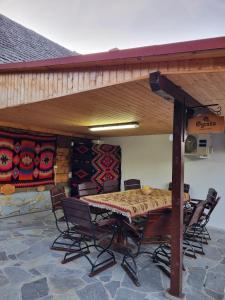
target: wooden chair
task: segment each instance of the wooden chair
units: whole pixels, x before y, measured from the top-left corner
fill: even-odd
[[[190,185],[189,184],[185,184],[184,182],[184,191],[185,193],[189,193],[190,189]],[[170,182],[169,185],[168,190],[172,191],[172,182]]]
[[[129,180],[125,180],[124,183],[124,190],[127,191],[125,190],[139,189],[141,188],[141,184],[139,179],[127,179]]]
[[[183,239],[184,239],[184,248],[186,244],[187,245],[192,248],[192,250],[194,253],[194,258],[195,256],[195,252],[200,254],[204,254],[203,245],[203,238],[204,238],[202,234],[203,230],[202,221],[202,217],[204,213],[204,211],[207,205],[207,201],[206,200],[198,203],[195,208],[192,216],[190,219],[188,224],[185,224]]]
[[[138,266],[136,261],[138,256],[142,254],[148,254],[153,259],[153,252],[145,250],[147,249],[141,246],[149,242],[150,239],[151,241],[153,237],[157,238],[158,237],[166,237],[170,232],[170,222],[171,210],[166,209],[162,212],[153,212],[149,213],[146,217],[142,219],[142,223],[138,223],[138,225],[127,223],[129,222],[125,221],[123,226],[125,233],[126,237],[132,240],[136,246],[136,248],[128,249],[123,258],[121,265],[127,274],[136,286],[140,286],[139,278],[138,273]]]
[[[64,264],[78,258],[79,257],[84,256],[88,260],[91,265],[91,271],[89,274],[90,277],[95,275],[99,273],[116,264],[115,257],[113,253],[110,249],[114,236],[115,226],[116,220],[114,219],[103,220],[103,221],[96,223],[92,223],[90,209],[88,204],[80,200],[73,198],[68,198],[63,201],[63,208],[66,221],[68,225],[71,224],[76,228],[76,232],[80,234],[80,239],[75,238],[75,240],[71,234],[71,239],[73,242],[70,249],[74,249],[76,246],[76,250],[71,250],[66,253],[62,262]],[[93,246],[98,253],[97,258],[93,261],[88,255]],[[105,238],[109,236],[110,233],[112,237],[105,246],[100,245],[100,240]],[[92,244],[88,244],[87,239],[92,240]],[[107,257],[103,259],[106,255]]]
[[[97,184],[93,182],[89,181],[90,182],[86,182],[79,184],[78,185],[78,192],[79,198],[82,197],[87,196],[94,195],[98,194]],[[94,221],[96,221],[98,217],[104,218],[108,217],[108,211],[104,209],[93,207],[90,208],[92,214],[94,215]]]
[[[199,225],[194,228],[196,234],[196,236],[198,232],[198,237],[203,243],[208,244],[208,240],[212,239],[211,238],[206,226],[208,223],[210,219],[211,215],[215,208],[218,204],[220,200],[220,197],[215,197],[217,198],[211,197],[211,199],[209,199],[205,200],[205,206],[205,207],[199,222],[198,224]],[[202,201],[198,203],[200,203],[204,202],[204,201]]]
[[[91,195],[96,195],[98,193],[97,184],[93,182],[89,181],[90,182],[86,182],[79,184],[78,185],[78,193],[79,197],[81,197]]]
[[[198,226],[205,207],[206,202],[202,202],[197,205],[195,210],[192,216],[189,221],[185,226],[183,237],[183,254],[191,257],[196,259],[196,253],[204,254],[203,246],[201,240],[197,239],[197,232],[193,230]],[[170,277],[171,267],[171,251],[170,240],[166,243],[161,243],[155,250],[152,255],[153,261],[166,275]],[[184,264],[182,269],[185,270]]]
[[[211,214],[214,209],[218,203],[220,199],[221,198],[217,198],[217,191],[213,188],[209,188],[206,198],[206,200],[196,199],[191,199],[190,203],[191,205],[192,210],[193,212],[197,204],[203,201],[206,201],[205,209],[201,218],[202,222],[201,234],[203,239],[204,239],[206,244],[207,244],[207,240],[210,240],[211,238],[209,233],[206,227],[206,225],[208,222]],[[204,223],[204,227],[203,225]]]
[[[56,237],[51,246],[50,249],[55,250],[61,251],[65,251],[72,245],[69,243],[65,241],[68,240],[68,236],[69,228],[65,222],[65,218],[63,212],[62,202],[66,197],[65,191],[64,187],[58,187],[54,186],[50,191],[52,207],[52,211],[54,215],[57,230],[58,230],[60,234]]]
[[[118,191],[120,190],[119,185],[119,181],[117,180],[106,180],[108,181],[104,181],[103,186],[103,193],[119,192]]]

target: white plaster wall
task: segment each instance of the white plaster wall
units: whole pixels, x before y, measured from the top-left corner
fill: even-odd
[[[103,142],[116,145],[120,145],[122,149],[122,184],[125,179],[133,178],[137,178],[141,179],[141,183],[150,185],[154,187],[167,188],[172,176],[171,170],[172,162],[172,144],[169,140],[169,135],[150,135],[148,136],[144,136],[112,138],[105,138]],[[213,187],[217,189],[220,196],[221,196],[221,200],[211,219],[210,225],[216,227],[225,229],[225,134],[217,134],[213,136],[213,143],[214,151],[210,158],[206,159],[195,159],[185,158],[185,182],[191,184],[191,189],[190,191],[191,197],[205,199],[209,187]]]

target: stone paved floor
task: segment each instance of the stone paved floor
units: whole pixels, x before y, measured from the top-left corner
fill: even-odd
[[[0,300],[15,300],[19,299],[26,300],[39,299],[48,300],[52,299],[75,300],[79,299],[86,300],[105,300],[109,299],[124,300],[146,300],[165,299],[163,291],[168,287],[169,283],[167,278],[156,266],[151,263],[147,257],[141,257],[138,262],[139,268],[141,268],[140,277],[141,287],[135,287],[120,266],[121,256],[117,255],[118,264],[93,278],[87,276],[90,266],[84,257],[63,266],[60,262],[64,253],[49,250],[49,246],[56,233],[52,216],[50,212],[43,212],[0,220]],[[210,230],[213,238],[209,245],[205,246],[206,256],[199,256],[196,260],[185,257],[185,265],[187,270],[184,273],[184,291],[188,300],[211,299],[224,299],[225,277],[225,232],[217,230]]]

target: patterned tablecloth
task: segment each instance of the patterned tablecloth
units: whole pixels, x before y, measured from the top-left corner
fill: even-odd
[[[81,199],[86,202],[91,206],[106,209],[121,214],[125,216],[130,220],[136,216],[145,214],[149,212],[164,208],[172,207],[172,196],[171,191],[167,190],[157,189],[153,189],[150,195],[143,195],[140,189],[126,191],[110,193],[106,194],[101,194],[89,196],[82,197]],[[184,201],[189,201],[189,194],[184,193]]]

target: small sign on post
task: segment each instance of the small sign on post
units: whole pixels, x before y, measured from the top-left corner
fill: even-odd
[[[224,117],[219,116],[211,114],[203,114],[189,119],[188,121],[188,125],[187,130],[188,134],[196,134],[213,133],[217,133],[224,132]]]

